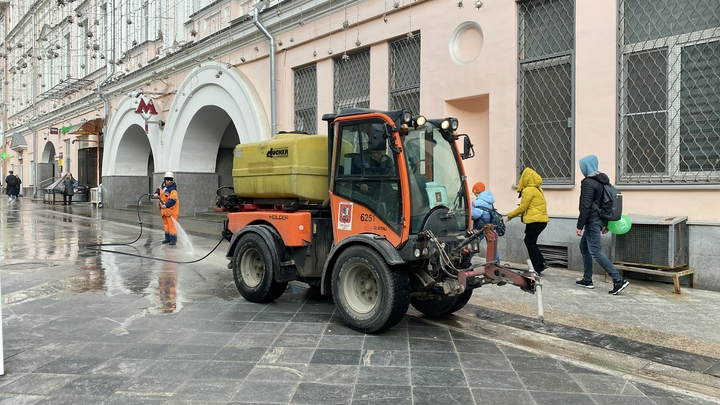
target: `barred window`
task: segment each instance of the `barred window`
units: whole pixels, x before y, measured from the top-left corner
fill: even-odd
[[[716,0],[658,0],[650,2],[634,0],[620,0],[619,5],[622,55],[619,68],[619,157],[620,181],[629,184],[672,183],[677,184],[720,183],[720,3]]]
[[[390,110],[407,109],[418,115],[420,107],[420,49],[420,33],[390,43],[389,68],[389,102]]]
[[[295,104],[294,127],[295,131],[306,132],[312,134],[317,133],[317,74],[316,65],[294,70],[294,100]]]
[[[572,151],[574,136],[573,114],[574,98],[574,0],[529,0],[519,4],[519,76],[518,97],[519,101],[518,122],[519,141],[518,174],[526,167],[531,167],[543,177],[545,184],[566,184],[572,181]]]
[[[337,114],[342,108],[356,107],[359,108],[369,108],[370,102],[370,50],[367,49],[356,53],[345,55],[334,60],[334,109]]]

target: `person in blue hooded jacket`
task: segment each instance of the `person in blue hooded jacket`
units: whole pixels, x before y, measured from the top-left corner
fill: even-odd
[[[491,191],[486,189],[485,183],[478,182],[473,185],[472,192],[476,196],[476,200],[472,204],[472,213],[473,227],[476,229],[481,231],[484,225],[492,222],[492,217],[490,211],[494,209],[494,204],[495,200]],[[496,245],[496,261],[499,265],[500,261],[499,252]],[[483,240],[484,236],[481,232],[478,241]]]
[[[616,295],[628,286],[629,282],[623,278],[603,251],[601,245],[601,235],[607,232],[607,223],[601,219],[598,210],[603,193],[603,186],[610,183],[608,176],[604,173],[600,172],[598,168],[598,158],[594,155],[589,155],[580,159],[579,164],[581,171],[585,177],[581,182],[581,191],[579,205],[579,214],[576,229],[577,236],[581,237],[580,244],[580,250],[583,260],[584,272],[583,279],[576,281],[576,285],[590,289],[594,288],[592,277],[593,258],[606,271],[613,281],[613,288],[608,294]]]

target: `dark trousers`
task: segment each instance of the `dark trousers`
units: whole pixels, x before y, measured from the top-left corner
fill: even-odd
[[[536,272],[540,272],[544,270],[546,266],[545,260],[537,245],[537,241],[539,236],[546,227],[548,223],[544,222],[537,222],[535,223],[530,223],[526,224],[524,243],[525,243],[528,253],[530,259],[533,267]]]
[[[63,193],[63,205],[68,205],[72,203],[72,201],[73,195],[69,195],[65,193]]]

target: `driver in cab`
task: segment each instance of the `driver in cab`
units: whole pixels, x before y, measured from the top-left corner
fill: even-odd
[[[363,162],[363,165],[365,170],[365,174],[371,176],[385,175],[391,172],[393,168],[393,160],[385,153],[385,144],[381,144],[374,147],[366,156]],[[368,184],[364,183],[360,185],[360,191],[364,193],[369,194],[372,188]]]

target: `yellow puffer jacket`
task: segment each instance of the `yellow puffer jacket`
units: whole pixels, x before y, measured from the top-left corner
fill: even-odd
[[[546,200],[541,188],[542,184],[542,177],[531,168],[527,168],[522,172],[518,186],[518,190],[521,194],[521,201],[519,207],[506,215],[510,219],[522,215],[522,223],[550,222],[547,212]]]

